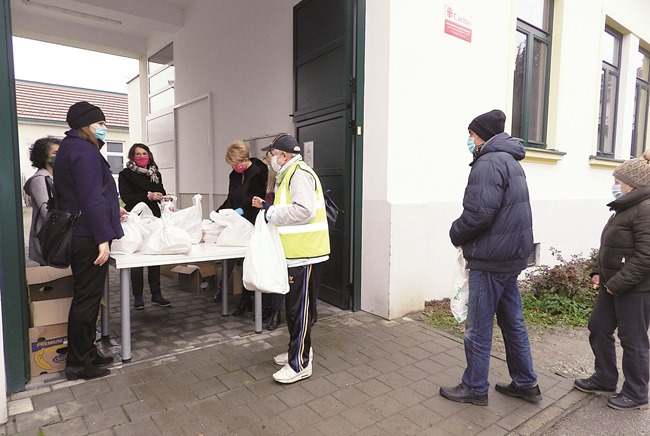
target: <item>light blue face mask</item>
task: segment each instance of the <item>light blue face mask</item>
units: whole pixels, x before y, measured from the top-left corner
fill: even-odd
[[[93,133],[96,139],[101,140],[103,141],[105,137],[107,131],[105,127],[96,126],[94,131]]]
[[[472,137],[470,137],[467,142],[467,145],[470,153],[473,154],[476,149],[476,145],[474,142],[474,138]]]
[[[613,195],[615,199],[617,199],[623,196],[624,194],[621,189],[621,184],[614,184],[612,187],[612,195]]]

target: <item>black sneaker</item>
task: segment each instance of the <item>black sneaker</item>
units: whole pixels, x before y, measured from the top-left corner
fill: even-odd
[[[152,304],[157,305],[164,307],[168,307],[172,306],[170,301],[163,298],[161,294],[153,294],[151,300]]]
[[[620,393],[610,398],[607,401],[607,405],[613,409],[622,410],[632,410],[637,409],[644,410],[648,409],[648,402],[642,403],[638,403],[628,397]]]
[[[92,364],[97,367],[100,367],[109,365],[114,362],[114,358],[110,356],[104,356],[97,354],[99,355],[95,356],[92,360]]]
[[[475,405],[484,406],[488,405],[488,394],[480,395],[473,394],[468,387],[467,387],[462,383],[455,387],[441,387],[439,392],[441,396],[449,400],[461,403],[470,403]]]
[[[516,387],[513,383],[507,385],[504,383],[497,383],[495,387],[496,391],[503,394],[511,397],[515,397],[524,399],[524,400],[532,403],[536,403],[542,400],[542,395],[538,385],[532,387],[526,388],[520,388]]]
[[[87,379],[93,379],[105,376],[110,374],[110,370],[104,368],[100,368],[93,366],[88,367],[66,367],[65,372],[66,377],[68,380]]]
[[[609,389],[605,388],[599,385],[592,380],[592,377],[584,379],[578,379],[574,381],[574,388],[583,392],[589,393],[610,395],[615,393],[615,388]]]
[[[142,295],[138,295],[134,296],[134,309],[137,310],[143,310],[145,306],[144,301]]]

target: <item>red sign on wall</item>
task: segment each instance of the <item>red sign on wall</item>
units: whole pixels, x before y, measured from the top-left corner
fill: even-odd
[[[471,20],[458,12],[448,5],[445,5],[445,22],[444,31],[445,33],[471,43],[472,34]]]

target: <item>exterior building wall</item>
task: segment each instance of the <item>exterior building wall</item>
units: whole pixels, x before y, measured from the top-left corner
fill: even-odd
[[[490,2],[419,0],[377,0],[367,3],[366,34],[362,280],[362,309],[391,319],[421,309],[425,300],[449,297],[456,252],[447,235],[452,221],[459,216],[471,158],[466,146],[468,124],[476,115],[498,107],[507,114],[506,131],[510,133],[517,3],[513,0],[496,9]],[[638,50],[638,41],[650,42],[650,26],[641,18],[650,16],[650,6],[645,2],[608,0],[559,1],[555,0],[547,139],[548,148],[566,153],[559,162],[532,159],[533,151],[523,163],[529,183],[534,222],[535,242],[540,244],[539,260],[543,265],[556,262],[549,250],[553,246],[567,256],[597,249],[601,229],[610,213],[604,205],[611,200],[612,164],[589,158],[596,155],[601,65],[601,40],[606,22],[624,34],[616,145],[616,159],[629,159],[634,93],[634,71],[625,65]],[[445,10],[449,6],[471,20],[471,43],[444,33]]]

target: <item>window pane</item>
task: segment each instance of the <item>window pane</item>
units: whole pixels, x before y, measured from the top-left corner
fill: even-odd
[[[173,63],[173,44],[169,44],[158,52],[150,57],[148,62],[149,74],[150,74],[158,70],[164,66]]]
[[[544,114],[544,109],[547,65],[548,45],[536,39],[533,44],[533,69],[531,76],[531,92],[529,99],[527,110],[528,118],[528,141],[543,142]]]
[[[111,168],[112,175],[113,174],[119,174],[119,173],[123,168],[123,157],[121,156],[114,156],[108,155],[107,160]]]
[[[632,153],[631,157],[640,157],[644,150],[645,150],[648,118],[648,90],[637,86],[636,92],[635,105],[634,126],[632,136]]]
[[[174,88],[171,88],[150,98],[150,113],[154,113],[160,110],[170,107],[174,105]]]
[[[522,138],[522,118],[523,110],[524,88],[525,65],[526,49],[526,41],[527,35],[518,31],[516,34],[516,43],[515,52],[516,50],[513,86],[513,101],[512,124],[511,134],[516,137]]]
[[[607,31],[604,32],[602,45],[601,49],[602,51],[601,55],[603,60],[613,66],[619,67],[621,41],[619,37]]]
[[[550,0],[519,0],[518,5],[518,18],[534,26],[547,32],[549,31],[550,15]]]
[[[111,152],[122,153],[123,151],[123,144],[120,142],[110,142],[110,141],[106,143],[107,151],[107,152]]]
[[[163,89],[174,85],[175,74],[175,70],[174,66],[169,66],[149,78],[149,94],[155,94]]]
[[[601,109],[604,105],[605,120],[599,119],[599,135],[602,139],[601,152],[612,157],[614,152],[615,111],[618,81],[618,77],[610,73],[606,75],[604,70],[601,76]],[[604,112],[601,110],[600,114]]]
[[[637,78],[644,80],[646,82],[650,82],[650,56],[646,53],[644,51],[640,50],[638,54],[637,74]]]

